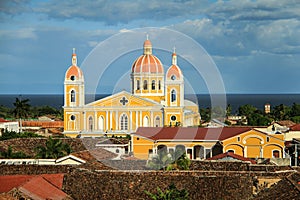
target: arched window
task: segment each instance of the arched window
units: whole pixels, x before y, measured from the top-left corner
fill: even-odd
[[[152,80],[151,89],[154,90],[155,90],[155,80]]]
[[[104,130],[104,120],[103,116],[100,116],[99,119],[99,130]]]
[[[176,100],[176,91],[173,89],[171,92],[171,102],[175,102]]]
[[[93,118],[91,115],[88,120],[89,128],[90,131],[93,131]]]
[[[144,80],[144,82],[143,89],[146,90],[148,89],[147,82],[147,80]]]
[[[280,158],[280,151],[278,150],[273,150],[273,158]]]
[[[74,90],[72,90],[71,93],[71,102],[75,102],[75,100],[76,94]]]
[[[160,117],[158,115],[155,119],[155,127],[159,127],[160,125]]]
[[[140,80],[137,80],[137,85],[136,89],[139,90],[140,90]]]
[[[158,86],[158,90],[161,90],[161,81],[159,79]]]
[[[148,127],[149,125],[149,120],[148,116],[145,116],[143,119],[143,127]]]
[[[128,118],[126,114],[122,114],[120,120],[120,126],[121,130],[128,130]]]

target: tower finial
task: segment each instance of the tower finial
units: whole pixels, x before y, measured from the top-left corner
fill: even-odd
[[[173,49],[172,60],[172,65],[177,65],[177,56],[175,52],[176,49],[174,45]]]
[[[72,61],[72,66],[77,66],[77,57],[75,52],[75,48],[73,48]]]
[[[146,34],[146,40],[149,40],[149,36],[150,35]]]
[[[173,53],[176,53],[176,49],[174,45],[173,49]]]

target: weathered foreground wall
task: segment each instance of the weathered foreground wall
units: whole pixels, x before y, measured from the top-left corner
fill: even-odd
[[[241,172],[217,172],[183,171],[170,172],[154,171],[105,171],[93,172],[86,170],[74,169],[65,175],[63,190],[75,199],[150,199],[145,193],[145,190],[155,193],[158,186],[164,191],[172,182],[176,185],[178,189],[188,189],[190,199],[249,199],[252,195],[252,178],[249,173]]]

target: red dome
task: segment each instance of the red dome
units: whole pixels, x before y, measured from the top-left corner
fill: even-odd
[[[156,56],[152,55],[142,55],[135,61],[132,67],[132,73],[164,73],[163,66],[161,62]]]
[[[166,78],[169,79],[171,79],[172,76],[175,76],[177,80],[178,79],[181,79],[182,77],[182,73],[180,69],[177,65],[173,65],[171,66],[170,66],[166,74]]]
[[[66,73],[65,78],[67,79],[71,79],[72,76],[76,77],[77,80],[83,78],[83,73],[81,69],[77,66],[74,66],[74,65],[70,67],[69,68]]]
[[[152,55],[152,46],[151,42],[147,37],[147,41],[146,39],[143,46],[144,48],[144,54],[138,58],[137,58],[132,67],[132,73],[164,73],[164,71],[163,66],[161,62],[156,56]]]

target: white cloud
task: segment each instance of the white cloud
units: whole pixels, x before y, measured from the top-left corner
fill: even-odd
[[[0,36],[2,39],[6,38],[4,39],[37,39],[37,35],[35,29],[33,28],[21,28],[23,29],[13,30],[0,30]]]

